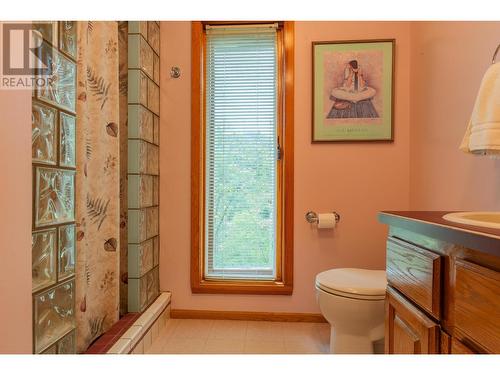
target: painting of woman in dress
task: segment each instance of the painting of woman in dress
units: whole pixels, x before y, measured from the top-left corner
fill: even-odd
[[[343,74],[343,78],[341,86],[336,87],[331,90],[330,97],[332,105],[326,119],[351,118],[378,118],[379,116],[372,102],[372,100],[377,93],[375,89],[369,85],[368,79],[365,74],[362,67],[355,58],[346,63]]]
[[[382,40],[336,41],[323,41],[313,42],[313,87],[312,142],[363,141],[392,141],[394,75],[394,39]]]

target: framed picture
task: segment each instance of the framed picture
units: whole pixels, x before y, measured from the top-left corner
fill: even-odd
[[[394,58],[395,39],[380,40],[335,41],[327,42],[313,42],[312,48],[313,62],[313,99],[312,142],[393,141]]]

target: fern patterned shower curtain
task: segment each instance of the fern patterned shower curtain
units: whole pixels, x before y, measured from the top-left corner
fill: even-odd
[[[79,22],[78,33],[77,119],[77,149],[76,204],[77,246],[76,287],[77,352],[85,351],[92,342],[119,319],[119,247],[120,229],[119,196],[120,176],[119,111],[118,22]]]

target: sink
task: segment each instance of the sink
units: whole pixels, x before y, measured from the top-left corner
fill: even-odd
[[[453,222],[462,224],[478,226],[497,229],[500,229],[500,212],[485,211],[483,212],[462,212],[450,213],[443,216],[443,219]]]

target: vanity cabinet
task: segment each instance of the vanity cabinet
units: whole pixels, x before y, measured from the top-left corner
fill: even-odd
[[[379,220],[389,225],[386,260],[388,285],[386,296],[385,321],[385,354],[459,354],[500,353],[500,230],[494,230],[484,233],[478,227],[446,225],[439,221],[443,213],[434,213],[430,219],[424,221],[425,212],[399,213],[380,213]]]
[[[439,325],[428,317],[394,289],[389,287],[387,291],[385,331],[385,353],[396,354],[432,354],[439,353]]]

